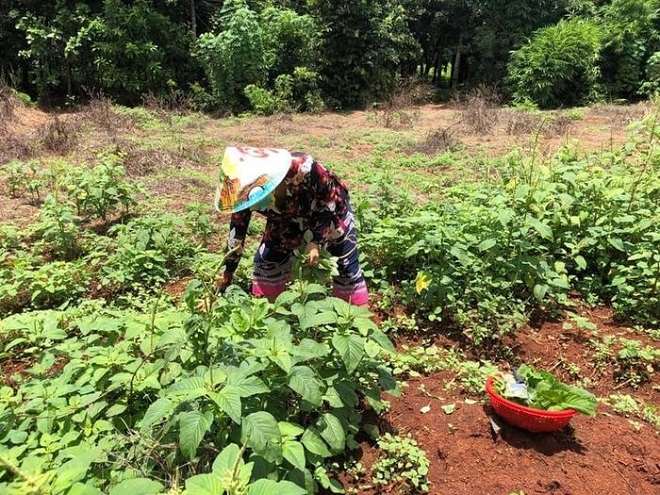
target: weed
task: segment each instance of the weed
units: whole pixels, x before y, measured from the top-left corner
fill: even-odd
[[[100,93],[89,93],[90,100],[89,104],[85,106],[82,116],[83,121],[90,122],[105,133],[113,143],[117,143],[119,135],[131,130],[135,127],[135,120],[132,116],[120,113],[115,108],[111,99]]]
[[[653,426],[656,430],[660,431],[660,412],[656,406],[644,404],[643,402],[639,402],[629,395],[620,395],[614,394],[607,397],[607,402],[615,412],[626,417],[632,416],[644,420]]]
[[[414,147],[415,150],[424,153],[433,154],[445,152],[454,152],[462,150],[464,146],[456,136],[455,130],[453,129],[453,125],[442,127],[434,131],[429,132],[426,136],[424,141]]]
[[[616,354],[615,363],[615,372],[614,376],[617,381],[628,383],[632,386],[636,387],[650,380],[655,370],[660,369],[660,350],[649,345],[645,345],[640,341],[621,338],[618,340],[622,347]]]
[[[381,485],[398,487],[398,493],[405,493],[428,492],[429,488],[427,477],[430,463],[425,453],[411,435],[402,436],[385,433],[378,442],[378,446],[381,452],[380,456],[374,463],[372,467],[372,475],[373,483]]]

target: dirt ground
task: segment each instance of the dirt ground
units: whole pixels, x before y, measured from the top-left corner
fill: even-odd
[[[402,434],[411,433],[430,459],[430,494],[481,495],[545,494],[560,495],[660,495],[660,437],[657,430],[639,419],[621,417],[602,401],[594,418],[577,415],[567,428],[555,433],[531,433],[505,424],[499,436],[493,432],[489,418],[491,412],[484,396],[470,397],[445,387],[452,374],[443,372],[408,380],[402,398],[389,398],[392,406],[381,421],[380,428]],[[507,110],[501,110],[497,126],[485,133],[473,133],[458,109],[447,105],[427,105],[406,110],[414,124],[397,130],[383,128],[382,117],[372,111],[312,116],[283,116],[225,121],[212,119],[180,132],[181,148],[188,148],[186,157],[176,161],[176,168],[212,174],[211,166],[194,157],[215,157],[226,143],[307,149],[323,161],[365,158],[377,148],[379,133],[401,133],[402,138],[428,144],[438,130],[462,144],[467,153],[496,157],[515,147],[524,147],[536,143],[543,153],[553,153],[565,142],[584,150],[599,151],[618,146],[626,140],[626,126],[649,111],[647,106],[599,107],[584,109],[550,132],[533,132],[523,127],[515,131]],[[562,320],[523,328],[509,344],[519,360],[554,372],[566,380],[575,378],[570,373],[579,368],[579,376],[591,379],[591,390],[603,399],[610,394],[627,394],[660,408],[660,385],[656,379],[637,388],[615,381],[613,365],[598,366],[584,336],[565,329]],[[176,211],[190,201],[213,197],[210,183],[191,179],[183,184],[180,174],[169,181],[165,173],[148,186]],[[368,495],[411,492],[408,486],[393,486],[387,491],[369,484],[369,469],[379,454],[372,441],[363,440],[356,454],[366,471],[356,478],[340,472],[339,478],[348,491]],[[15,124],[9,128],[13,141],[0,142],[0,167],[10,160],[13,150],[8,147],[19,138],[38,139],[34,129],[52,118],[38,111],[22,109],[14,115]],[[3,188],[0,198],[0,224],[25,225],[34,219],[39,209],[22,198],[10,198]],[[596,325],[598,334],[622,336],[658,343],[631,329],[616,325],[607,307],[587,312],[586,316]],[[452,414],[444,413],[442,404],[456,404]],[[456,343],[440,338],[437,343],[448,347]],[[181,284],[174,280],[170,288],[175,294]],[[426,406],[431,406],[427,414],[419,411]],[[167,166],[174,167],[175,160],[167,160]]]
[[[577,414],[566,428],[554,433],[532,433],[499,421],[502,431],[496,436],[489,418],[493,413],[485,397],[469,397],[445,386],[454,378],[453,373],[440,372],[408,380],[402,398],[391,398],[391,408],[380,425],[381,429],[413,435],[430,460],[429,481],[431,494],[481,495],[538,494],[567,495],[654,495],[660,493],[660,437],[654,427],[619,416],[604,402],[600,403],[595,418]],[[612,365],[598,366],[584,336],[563,328],[565,322],[557,321],[521,329],[509,343],[520,361],[529,363],[540,369],[550,370],[563,380],[570,381],[567,362],[580,368],[580,376],[591,379],[590,390],[602,399],[611,394],[627,394],[658,406],[658,383],[648,383],[636,389],[614,381]],[[368,469],[378,457],[378,451],[370,441],[363,441],[357,457],[367,471],[363,480],[344,474],[341,478],[344,485],[366,495],[382,493],[407,493],[406,487],[398,486],[389,491],[368,484]],[[613,335],[644,339],[632,330],[614,324],[610,310],[602,307],[588,315],[597,326],[598,336]],[[455,410],[450,414],[445,413],[441,406],[455,404]],[[438,345],[453,345],[451,341],[439,338]]]

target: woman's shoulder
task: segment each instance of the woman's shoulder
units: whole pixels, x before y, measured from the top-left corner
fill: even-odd
[[[294,176],[299,173],[309,174],[311,170],[314,163],[314,160],[309,154],[300,152],[291,152],[292,162],[288,176]]]

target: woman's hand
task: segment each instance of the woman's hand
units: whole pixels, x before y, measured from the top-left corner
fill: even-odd
[[[224,271],[222,279],[216,282],[216,294],[220,294],[224,293],[228,286],[232,284],[233,278],[233,273]]]
[[[307,264],[313,266],[318,265],[320,257],[319,250],[319,245],[314,242],[309,242],[306,247],[306,253],[308,256],[308,260]]]

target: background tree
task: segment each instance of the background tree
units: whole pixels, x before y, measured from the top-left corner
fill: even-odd
[[[532,102],[543,108],[556,107],[562,105],[582,104],[595,98],[599,90],[598,83],[599,79],[598,58],[601,47],[601,34],[599,26],[595,22],[579,19],[570,19],[538,31],[529,43],[513,53],[508,69],[508,80],[511,85],[514,102],[522,103]]]
[[[214,30],[199,37],[196,46],[196,54],[205,72],[214,98],[226,110],[238,110],[247,108],[248,104],[243,88],[251,84],[261,84],[266,74],[266,62],[261,27],[256,13],[249,8],[245,0],[226,0],[219,15],[214,22]]]
[[[600,65],[604,89],[608,97],[632,100],[639,98],[640,83],[644,80],[644,68],[649,57],[658,49],[659,33],[655,25],[658,20],[658,11],[660,4],[659,0],[615,0],[610,4],[602,7],[599,17],[603,27],[603,47]]]
[[[371,100],[381,97],[393,88],[402,61],[410,59],[417,55],[418,45],[409,31],[407,12],[398,0],[348,0],[341,2],[325,0],[309,0],[310,11],[316,18],[319,28],[320,71],[323,89],[330,104],[335,107],[346,108],[363,106]]]
[[[191,72],[189,55],[192,42],[183,25],[175,23],[166,16],[153,10],[148,0],[137,0],[131,5],[126,5],[120,0],[105,0],[102,18],[95,29],[93,47],[96,76],[102,89],[107,90],[122,102],[130,104],[140,103],[142,95],[149,92],[159,95],[165,94],[172,88],[185,86]]]

